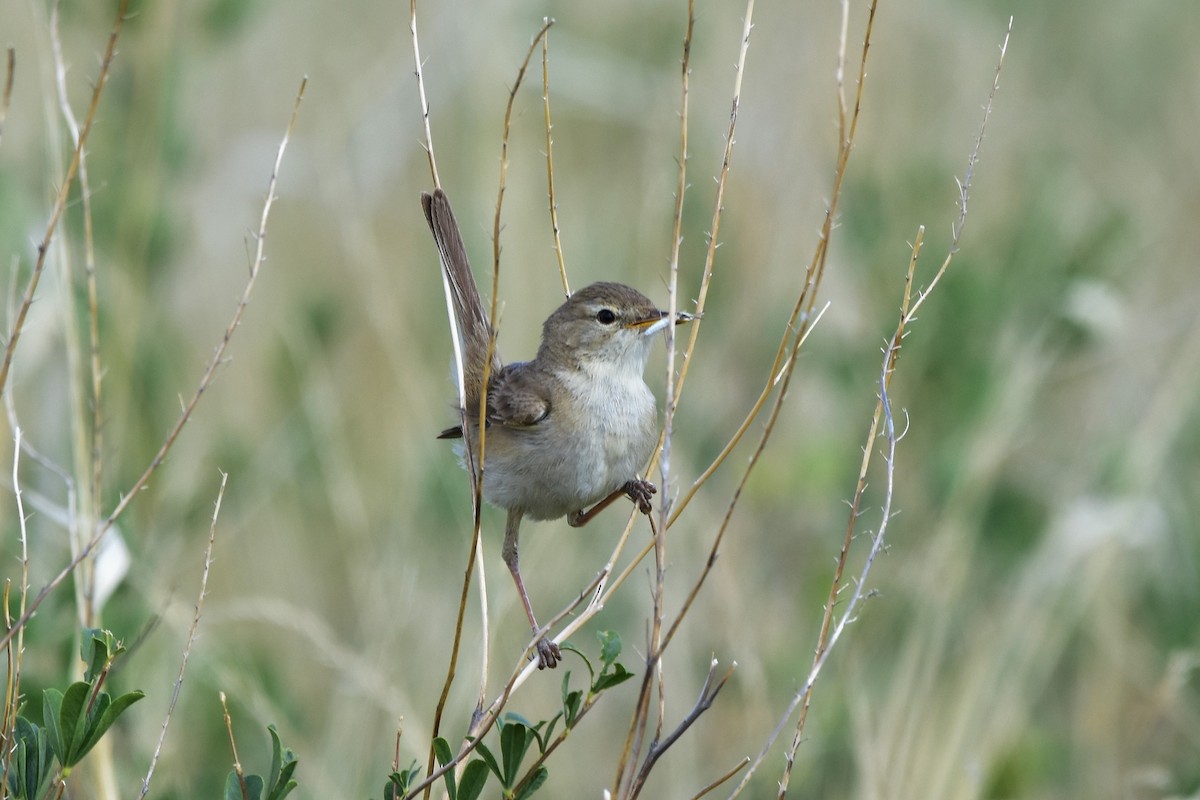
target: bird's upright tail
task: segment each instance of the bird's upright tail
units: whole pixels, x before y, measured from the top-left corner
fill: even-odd
[[[462,345],[463,395],[466,411],[473,416],[477,414],[491,337],[489,317],[484,307],[473,276],[460,231],[445,193],[439,187],[432,194],[422,193],[422,206],[438,250],[441,264],[449,287]],[[498,355],[493,351],[490,370],[494,375],[501,367]]]

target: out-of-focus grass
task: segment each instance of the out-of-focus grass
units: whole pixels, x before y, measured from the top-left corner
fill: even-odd
[[[962,253],[906,342],[892,401],[908,410],[890,549],[873,574],[874,598],[822,677],[791,787],[801,797],[1183,797],[1200,789],[1197,691],[1197,431],[1200,151],[1195,147],[1200,57],[1190,41],[1200,10],[1109,3],[882,3],[880,7],[861,124],[825,287],[832,306],[806,347],[785,416],[737,514],[712,581],[665,664],[674,679],[670,714],[683,714],[712,657],[740,664],[726,693],[660,766],[655,796],[686,797],[759,745],[807,668],[873,396],[879,345],[894,323],[909,240],[926,223],[925,276],[947,247],[956,194],[1009,13],[1015,30],[976,180]],[[137,4],[89,150],[100,276],[107,506],[151,458],[224,326],[246,274],[244,234],[255,224],[275,147],[301,74],[311,81],[268,235],[268,264],[226,366],[165,466],[120,526],[135,559],[103,622],[129,641],[155,613],[164,617],[115,679],[149,695],[123,722],[118,762],[123,787],[136,785],[157,736],[191,615],[218,468],[230,473],[202,630],[155,786],[168,797],[215,791],[230,765],[216,690],[231,696],[244,762],[262,758],[268,721],[298,753],[304,797],[377,794],[390,765],[397,717],[404,716],[404,760],[421,757],[448,650],[470,522],[465,481],[449,450],[431,437],[450,420],[449,349],[436,261],[416,198],[428,186],[404,7],[388,3],[212,4]],[[518,60],[544,14],[557,17],[550,43],[559,219],[574,286],[602,278],[627,281],[664,300],[684,3],[523,4],[446,2],[421,8],[421,33],[440,169],[480,275],[489,262],[501,115]],[[755,396],[814,241],[832,173],[835,7],[759,4],[717,266],[696,362],[677,420],[673,470],[685,482],[707,464]],[[18,48],[18,81],[0,149],[0,253],[25,276],[54,184],[54,105],[43,3],[0,5],[0,32]],[[535,85],[518,97],[506,207],[501,348],[509,359],[532,355],[540,322],[560,299],[546,216],[540,96]],[[691,174],[681,294],[694,295],[725,122],[742,9],[702,5],[693,53]],[[26,438],[61,464],[71,465],[61,313],[68,289],[57,267],[44,281],[10,384]],[[534,601],[544,613],[567,602],[603,563],[621,522],[612,511],[581,532],[553,522],[529,527],[522,556]],[[595,794],[609,782],[629,711],[615,695],[554,758],[547,795]],[[677,605],[701,562],[737,474],[717,475],[672,538],[669,601]],[[505,670],[527,634],[498,553],[500,513],[483,515],[496,670]],[[31,691],[66,674],[73,616],[63,588],[31,624],[25,674]],[[108,10],[68,2],[63,23],[73,99],[82,103],[109,23]],[[621,633],[634,660],[650,601],[637,578],[597,623]],[[31,520],[36,587],[67,558],[62,531],[43,513]],[[514,705],[533,720],[552,713],[561,677],[539,674]],[[62,503],[62,480],[25,463],[26,486]],[[452,696],[449,735],[460,732],[474,697],[465,683]],[[12,571],[16,513],[5,500],[2,552]],[[771,793],[781,760],[761,770],[754,797]],[[65,230],[79,259],[78,206]],[[477,642],[468,634],[463,671],[472,672]]]

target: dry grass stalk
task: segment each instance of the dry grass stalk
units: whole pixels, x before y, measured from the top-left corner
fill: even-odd
[[[211,519],[208,541],[205,547],[203,568],[195,610],[182,656],[179,671],[173,687],[167,713],[163,721],[159,737],[138,797],[143,798],[148,794],[150,783],[164,743],[167,731],[180,695],[191,651],[196,639],[205,599],[207,595],[207,584],[212,564],[215,541],[216,527],[225,491],[228,475],[221,471],[221,480]]]

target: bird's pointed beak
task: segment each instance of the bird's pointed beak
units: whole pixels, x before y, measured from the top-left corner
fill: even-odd
[[[656,310],[652,313],[629,324],[630,328],[638,329],[641,334],[649,336],[666,329],[671,322],[669,311]],[[677,311],[674,322],[677,326],[695,320],[699,316]]]

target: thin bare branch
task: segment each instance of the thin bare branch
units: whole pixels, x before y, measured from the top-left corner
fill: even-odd
[[[22,432],[19,426],[14,425],[14,450],[12,472],[13,488],[16,506],[19,536],[21,573],[21,585],[19,591],[19,615],[23,616],[27,600],[29,568],[27,523],[19,472],[20,455],[22,450]],[[6,645],[7,678],[4,701],[4,716],[0,732],[10,732],[20,706],[22,669],[24,646],[24,630],[22,625],[16,634],[16,641]],[[3,596],[5,625],[10,632],[13,628],[9,600],[11,581],[5,580]],[[5,746],[3,758],[3,776],[7,780],[14,748]]]
[[[94,530],[101,515],[100,503],[102,464],[102,410],[97,289],[93,218],[87,152],[82,150],[79,159],[78,177],[83,218],[85,275],[87,290],[88,339],[90,386],[84,389],[80,337],[76,314],[66,315],[72,414],[78,482],[82,489],[79,513],[71,518],[70,537],[72,553],[78,552]],[[78,147],[80,127],[69,102],[66,77],[67,73],[59,32],[60,2],[55,2],[50,15],[49,36],[55,69],[55,80],[60,110],[74,145]],[[96,612],[94,595],[95,581],[90,562],[84,562],[77,574],[76,588],[77,610],[81,627],[93,627]],[[70,265],[67,246],[60,239],[59,244],[63,265]]]
[[[69,193],[79,167],[86,142],[92,128],[103,90],[106,85],[112,63],[116,55],[116,45],[129,4],[129,0],[121,0],[94,88],[86,116],[70,163],[51,210],[50,218],[42,239],[37,248],[37,256],[33,270],[7,340],[3,362],[0,366],[0,394],[5,390],[12,360],[29,310],[33,302],[52,239],[66,207]]]
[[[224,691],[219,691],[219,697],[223,712],[223,716],[232,752],[234,770],[237,776],[243,800],[249,800],[250,797],[243,770],[238,753],[230,714],[227,705],[227,699]]]
[[[464,453],[472,486],[473,526],[472,540],[463,581],[447,673],[435,710],[425,773],[431,776],[440,774],[457,764],[457,759],[435,772],[436,755],[432,743],[439,735],[446,704],[456,675],[466,609],[472,577],[476,565],[483,571],[481,528],[482,489],[486,450],[486,426],[479,426],[478,449],[474,449],[466,433],[469,429],[465,409],[465,388],[461,349],[458,343],[458,334],[449,286],[443,273],[448,315],[454,342],[459,394],[460,421],[464,432]],[[501,212],[506,185],[508,140],[515,97],[536,47],[554,21],[547,18],[529,46],[509,96],[502,133],[499,186],[494,222],[493,245],[493,275],[488,349],[481,384],[488,385],[499,325],[497,296],[499,283]],[[487,664],[487,639],[485,634],[479,689],[480,707],[486,694]],[[485,723],[483,710],[477,707],[470,736],[483,736],[475,731]],[[428,779],[412,789],[410,797],[422,789],[426,798],[431,794],[433,781]],[[480,392],[478,419],[486,419],[487,392]]]
[[[501,248],[500,241],[502,204],[506,188],[509,138],[516,95],[523,80],[533,54],[539,43],[554,23],[553,19],[547,17],[531,42],[509,94],[504,117],[501,145],[500,170],[493,229],[493,270],[492,317],[496,316],[497,288]]]
[[[993,81],[983,111],[983,118],[972,150],[968,159],[968,164],[962,180],[958,182],[959,194],[959,215],[952,228],[952,241],[945,258],[930,283],[919,292],[911,310],[914,315],[923,303],[925,298],[941,279],[958,250],[966,220],[969,190],[972,184],[988,121],[999,86],[999,82],[1013,25],[1013,18],[1010,17],[1006,33],[1000,48],[1000,55],[994,72]]]
[[[159,737],[146,775],[143,781],[139,797],[143,798],[147,795],[155,767],[159,758],[169,725],[180,694],[192,648],[197,636],[198,626],[201,618],[204,601],[207,595],[207,582],[211,569],[216,527],[227,482],[227,474],[221,471],[221,480],[211,519],[209,538],[205,548],[199,595],[195,607],[195,611],[182,657],[179,671],[173,689],[167,713],[163,721]]]
[[[496,722],[511,696],[538,668],[530,659],[537,641],[571,613],[587,597],[592,594],[601,581],[604,573],[600,573],[581,591],[574,602],[549,619],[536,631],[524,650],[518,655],[513,668],[500,693],[486,708],[477,709],[468,733],[468,740],[448,763],[440,765],[436,770],[427,771],[427,777],[412,787],[406,798],[412,798],[426,790],[448,771],[457,767],[474,749]],[[591,614],[586,613],[580,615],[553,640],[557,643],[565,642],[577,629],[581,619],[590,619]],[[591,701],[584,704],[583,709],[590,708]],[[577,720],[583,716],[582,708]]]
[[[736,62],[730,115],[726,136],[721,168],[717,178],[714,208],[709,230],[705,261],[695,311],[697,317],[702,316],[714,268],[721,216],[724,208],[723,201],[731,162],[741,98],[742,85],[753,22],[754,0],[747,0],[743,18],[743,28],[738,57]],[[676,384],[676,396],[681,393],[693,355],[701,326],[701,320],[697,319],[692,325]]]
[[[179,418],[146,468],[105,519],[99,522],[97,529],[89,540],[58,574],[42,587],[18,622],[18,626],[23,625],[46,597],[72,573],[80,563],[92,553],[132,501],[147,484],[159,466],[163,463],[183,428],[189,420],[203,394],[209,387],[218,368],[225,363],[225,354],[249,303],[261,267],[265,260],[265,241],[268,218],[274,201],[277,181],[285,151],[294,129],[307,83],[306,76],[300,84],[286,131],[280,143],[274,163],[256,237],[256,245],[248,279],[232,317],[206,368],[194,393],[183,406]],[[11,629],[0,641],[0,646],[4,646],[12,637]]]
[[[664,420],[657,456],[661,488],[657,526],[650,517],[655,561],[651,624],[644,673],[614,780],[613,795],[619,797],[622,785],[633,786],[636,781],[634,774],[648,723],[651,697],[657,677],[658,712],[654,740],[660,737],[665,714],[665,676],[661,664],[663,620],[665,612],[666,532],[672,502],[670,466],[674,415],[676,408],[676,332],[673,324],[666,329],[667,362],[664,378]],[[694,0],[689,0],[681,60],[679,152],[677,158],[678,167],[668,277],[668,318],[675,319],[678,307],[678,277],[682,236],[683,210],[687,184],[690,58],[695,22]]]
[[[415,74],[421,106],[424,131],[424,148],[426,152],[432,177],[435,187],[441,188],[440,180],[436,165],[431,132],[429,106],[427,101],[423,76],[423,62],[421,58],[417,31],[416,12],[417,5],[416,0],[410,0],[410,26],[415,64]]]
[[[742,758],[736,765],[724,774],[716,779],[706,786],[693,796],[692,800],[696,800],[710,793],[732,778],[750,763],[750,759],[748,756]]]
[[[892,514],[897,436],[888,392],[903,340],[918,308],[945,271],[959,245],[959,240],[965,219],[965,188],[960,197],[960,215],[949,251],[933,282],[925,291],[913,297],[914,277],[925,228],[919,228],[913,244],[903,290],[900,318],[895,331],[885,348],[879,383],[879,395],[863,452],[863,458],[843,542],[826,604],[822,626],[812,667],[802,689],[794,696],[785,713],[732,796],[739,794],[798,705],[802,706],[779,786],[779,798],[785,796],[796,752],[803,737],[804,726],[816,681],[831,651],[848,625],[857,618],[858,607],[865,595],[868,576],[882,545]],[[858,519],[874,442],[882,419],[887,446],[884,456],[886,481],[880,523],[850,597],[836,623],[830,628],[834,607],[842,595],[841,579]],[[973,173],[995,94],[1012,24],[1011,17],[978,136],[969,157],[968,177]]]
[[[557,213],[558,209],[555,194],[552,148],[553,144],[549,92],[548,51],[549,34],[542,37],[542,71],[543,101],[546,141],[546,153],[549,209],[550,214],[554,247],[564,293],[568,298],[571,293],[566,271]],[[544,17],[544,23],[548,25],[553,23],[552,19]]]
[[[710,669],[694,706],[678,725],[665,738],[652,743],[631,787],[628,796],[631,800],[639,796],[651,771],[659,758],[681,737],[702,714],[710,708],[717,695],[725,685],[736,667],[736,662],[732,663],[720,679],[714,683],[718,662],[714,658],[710,664]]]

